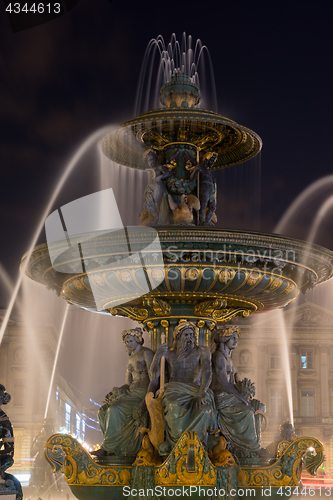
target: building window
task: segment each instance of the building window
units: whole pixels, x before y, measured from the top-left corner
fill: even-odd
[[[304,417],[312,417],[315,415],[314,404],[314,393],[315,393],[314,389],[301,389],[301,416]]]
[[[71,430],[71,426],[70,428],[71,420],[71,406],[67,403],[65,403],[65,413],[66,429],[69,433]]]
[[[271,349],[270,352],[270,368],[274,369],[278,369],[281,368],[281,358],[280,351],[277,349]]]
[[[85,430],[86,424],[84,420],[82,420],[82,430],[81,437],[84,442],[85,436]]]
[[[80,437],[81,425],[81,418],[79,414],[77,412],[76,414],[76,433],[77,437]]]
[[[311,350],[301,350],[301,368],[304,369],[312,369],[313,367],[313,351]]]
[[[282,417],[283,415],[283,390],[274,388],[276,389],[270,389],[270,399],[271,417]]]

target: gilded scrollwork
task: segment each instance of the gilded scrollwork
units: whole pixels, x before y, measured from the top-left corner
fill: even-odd
[[[203,447],[196,433],[192,431],[188,431],[183,434],[166,461],[162,465],[155,468],[155,485],[196,485],[215,486],[216,480],[216,470],[210,461],[207,453]],[[193,470],[189,471],[188,462],[189,464],[191,453],[194,459],[193,464]]]
[[[54,472],[64,471],[66,482],[70,485],[90,485],[122,486],[130,485],[131,467],[123,465],[101,465],[96,463],[76,439],[69,435],[57,434],[50,437],[45,446],[45,455]],[[279,458],[272,464],[266,467],[246,467],[242,469],[245,475],[247,487],[276,486],[298,486],[301,476],[301,465],[303,460],[306,470],[314,476],[324,459],[324,452],[322,444],[315,438],[302,437],[297,439],[285,446]],[[165,462],[161,465],[155,466],[155,484],[168,486],[187,485],[195,485],[214,486],[216,482],[217,467],[212,464],[196,433],[192,431],[187,431],[181,437]],[[240,482],[239,487],[244,486]]]
[[[141,322],[142,322],[148,318],[148,311],[147,309],[131,306],[127,306],[121,305],[123,306],[119,306],[112,308],[110,308],[109,311],[111,315],[123,316],[128,317],[136,321]]]
[[[75,438],[69,435],[56,434],[50,437],[45,446],[45,456],[47,460],[51,465],[54,471],[59,471],[62,465],[67,484],[72,486],[79,485],[90,485],[123,486],[130,485],[130,473],[131,467],[114,465],[106,466],[96,463]]]
[[[195,306],[194,311],[197,316],[211,316],[215,311],[224,307],[225,307],[226,303],[225,301],[216,299],[214,300],[210,300],[202,302]]]
[[[306,470],[312,475],[315,475],[317,470],[324,460],[324,452],[322,444],[316,438],[301,437],[289,443],[285,441],[281,442],[280,450],[281,454],[277,460],[273,464],[268,467],[260,468],[244,468],[243,471],[245,472],[248,486],[298,486],[301,478],[301,463],[303,458]]]
[[[219,310],[215,310],[212,315],[212,317],[215,321],[220,322],[228,321],[234,317],[238,316],[245,317],[249,316],[249,315],[252,311],[251,309],[241,308],[224,308],[226,309]]]
[[[171,306],[165,301],[161,299],[157,298],[144,298],[143,302],[145,306],[149,306],[154,312],[157,316],[168,316],[171,312]]]

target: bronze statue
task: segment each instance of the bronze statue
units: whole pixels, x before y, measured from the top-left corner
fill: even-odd
[[[270,454],[276,458],[280,457],[291,442],[298,438],[296,437],[294,426],[288,421],[284,421],[279,427],[280,436],[274,441],[267,446],[267,450]]]
[[[256,456],[256,453],[260,452],[260,434],[258,437],[255,415],[255,409],[250,401],[253,394],[254,385],[251,383],[240,384],[231,356],[232,351],[236,348],[239,335],[239,327],[231,327],[217,331],[215,336],[216,350],[212,355],[213,374],[211,388],[214,393],[217,412],[217,425],[230,444],[233,449],[242,451],[241,456]],[[245,394],[240,391],[242,384],[245,389]],[[260,412],[264,409],[262,404]]]
[[[166,344],[162,344],[158,349],[154,357],[151,367],[151,376],[152,384],[159,379],[161,371],[161,357],[165,358],[168,376],[168,381],[165,385],[162,401],[165,420],[166,440],[160,447],[159,452],[163,455],[169,452],[184,432],[190,430],[197,432],[200,440],[206,442],[208,428],[212,428],[214,424],[214,408],[213,395],[209,388],[212,374],[211,367],[211,358],[209,348],[196,345],[196,332],[197,328],[193,323],[186,321],[181,323],[174,329],[174,341],[173,346],[170,350]]]
[[[158,165],[156,153],[150,150],[147,155],[147,160],[149,167],[149,169],[153,171],[153,178],[145,189],[144,196],[144,207],[143,211],[140,215],[141,219],[140,225],[142,226],[158,224],[162,199],[165,187],[164,186],[164,181],[172,176],[179,154],[178,150],[169,160],[167,164],[171,166],[171,170],[167,165]]]
[[[104,439],[100,449],[91,453],[99,456],[108,455],[136,455],[141,448],[142,437],[139,433],[140,427],[147,427],[147,420],[148,416],[145,405],[144,399],[150,382],[148,372],[154,353],[148,348],[143,347],[142,328],[133,328],[135,329],[125,330],[122,334],[122,339],[126,346],[127,351],[129,355],[129,360],[127,364],[126,379],[125,384],[119,388],[114,387],[111,392],[107,394],[98,413],[98,418]]]
[[[1,407],[10,402],[11,398],[10,394],[6,392],[5,387],[0,383],[0,465],[0,495],[11,495],[16,493],[16,500],[22,500],[23,496],[21,484],[15,476],[6,472],[8,468],[12,466],[14,462],[13,455],[14,457],[14,437],[12,425],[8,417]]]
[[[199,175],[199,198],[200,202],[199,219],[199,225],[211,225],[216,208],[216,184],[212,173],[209,169],[213,166],[217,159],[217,154],[212,153],[205,158],[203,162],[197,164],[191,174],[190,179],[191,181],[195,181]],[[215,216],[215,221],[217,220]]]

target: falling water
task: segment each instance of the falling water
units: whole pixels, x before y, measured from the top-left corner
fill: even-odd
[[[100,151],[100,189],[113,188],[121,218],[125,226],[138,225],[140,221],[139,215],[143,208],[143,194],[148,181],[148,171],[142,171],[137,169],[124,167],[106,158],[104,154]]]
[[[213,68],[208,48],[198,39],[192,49],[192,35],[186,37],[186,33],[183,33],[181,45],[173,33],[167,46],[161,34],[155,39],[150,40],[145,53],[141,69],[137,90],[134,112],[135,116],[146,111],[159,107],[159,91],[162,85],[170,80],[172,75],[176,73],[180,73],[188,75],[194,83],[200,87],[202,98],[201,105],[203,108],[210,109],[217,112],[217,103],[215,82]],[[207,86],[205,79],[207,71],[204,65],[208,65],[208,72],[211,89],[207,92],[205,90]],[[157,70],[154,71],[156,56],[158,54],[158,63]],[[152,92],[152,80],[155,84]],[[209,96],[211,96],[211,103],[208,103]]]
[[[57,346],[56,353],[54,360],[52,373],[51,376],[48,394],[46,404],[44,416],[44,420],[47,416],[53,386],[54,378],[59,355],[60,348],[64,331],[66,323],[69,307],[67,303],[64,314],[61,327]]]
[[[310,243],[314,242],[316,235],[321,224],[329,211],[329,210],[333,208],[333,195],[331,195],[321,206],[317,213],[316,217],[312,224],[307,240]]]
[[[300,194],[294,201],[287,210],[273,231],[278,234],[285,232],[288,225],[300,213],[304,206],[309,204],[309,201],[319,196],[323,197],[324,193],[328,190],[332,193],[333,185],[333,174],[322,178],[313,183]],[[327,214],[333,207],[333,195],[330,195],[320,206],[312,223],[307,237],[307,241],[309,248],[314,241],[320,226]],[[289,359],[287,341],[282,312],[280,312],[280,320],[282,337],[281,338],[283,346],[284,355],[283,358],[285,365],[285,372],[290,381],[290,374]],[[292,424],[292,400],[291,383],[286,379],[290,414]],[[332,291],[332,286],[330,283],[326,283],[324,287],[326,292],[328,288]],[[307,263],[307,259],[306,255],[302,263],[305,267]],[[316,294],[321,291],[316,290]]]
[[[300,212],[304,205],[309,203],[309,200],[316,196],[322,196],[324,191],[328,189],[332,192],[333,186],[333,175],[329,175],[322,178],[313,183],[309,186],[297,197],[286,211],[273,231],[274,233],[283,234],[291,220],[297,216]]]
[[[13,283],[9,275],[3,266],[0,263],[0,278],[7,290],[10,295],[13,293],[14,287]]]
[[[109,130],[111,126],[107,126],[99,129],[89,136],[79,148],[66,167],[60,179],[57,184],[41,217],[32,240],[24,263],[20,270],[20,273],[17,281],[8,307],[0,330],[0,345],[5,331],[13,308],[22,282],[22,280],[29,262],[31,255],[36,244],[41,231],[43,229],[45,220],[49,213],[56,199],[69,176],[81,158],[93,143],[97,141],[103,133]]]
[[[280,309],[278,312],[278,320],[280,328],[281,335],[282,359],[284,373],[287,392],[289,412],[290,418],[290,422],[293,426],[294,419],[293,418],[293,404],[292,393],[291,376],[289,356],[289,352],[284,317],[282,310]]]

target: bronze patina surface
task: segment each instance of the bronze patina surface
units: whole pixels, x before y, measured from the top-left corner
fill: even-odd
[[[218,156],[214,169],[224,168],[244,162],[258,154],[262,147],[262,140],[255,132],[237,123],[214,112],[195,107],[200,101],[200,95],[198,87],[192,83],[189,77],[183,74],[175,74],[160,90],[160,103],[166,107],[150,111],[128,121],[110,132],[101,139],[100,145],[105,156],[119,164],[138,169],[147,169],[145,154],[149,148],[157,152],[159,159],[169,150],[176,145],[178,149],[192,149],[199,152],[201,156],[210,151],[214,151]]]

